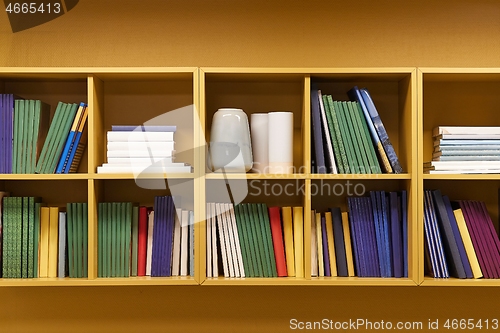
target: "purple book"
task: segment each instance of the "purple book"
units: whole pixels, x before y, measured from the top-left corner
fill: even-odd
[[[379,216],[381,216],[382,221],[384,241],[385,249],[384,253],[387,266],[387,273],[389,277],[393,277],[393,271],[394,265],[392,255],[392,244],[390,223],[390,219],[389,204],[384,191],[377,191],[379,199],[379,207],[380,211]]]
[[[498,251],[496,247],[495,241],[491,233],[488,221],[490,219],[488,214],[485,216],[480,205],[478,201],[470,201],[469,205],[474,212],[478,224],[482,229],[484,239],[486,242],[486,248],[488,252],[488,258],[491,266],[490,267],[494,278],[500,278],[500,268],[498,264]],[[495,231],[492,232],[495,233]]]
[[[495,266],[498,272],[500,269],[500,241],[493,225],[490,215],[488,213],[486,206],[484,202],[477,202],[477,207],[482,213],[484,217],[484,221],[488,228],[490,232],[489,234],[493,243],[492,249],[492,256],[495,263]]]
[[[448,196],[444,195],[443,197],[443,201],[450,221],[454,236],[456,240],[462,263],[463,264],[465,273],[467,278],[473,278],[472,270],[471,269],[468,258],[462,239],[454,214],[452,209],[450,200],[449,200]]]
[[[380,267],[380,273],[381,277],[388,277],[387,270],[387,263],[385,257],[385,245],[381,215],[379,204],[378,195],[375,191],[370,191],[371,211],[372,215],[373,223],[375,227],[375,231],[377,242],[377,250]]]
[[[459,206],[462,210],[466,224],[468,230],[472,240],[473,246],[477,256],[481,270],[483,274],[484,278],[492,278],[493,276],[490,268],[489,257],[486,250],[483,239],[482,235],[482,231],[476,223],[471,211],[469,207],[468,201],[458,201]]]
[[[323,254],[324,266],[325,276],[331,276],[330,262],[329,257],[328,245],[326,229],[326,220],[324,214],[321,214],[322,234],[323,250]]]
[[[366,237],[368,248],[368,259],[370,264],[371,274],[370,276],[377,277],[381,277],[380,268],[380,264],[378,254],[376,233],[375,230],[375,225],[373,220],[372,207],[370,198],[366,197],[361,197],[359,200],[361,207],[362,218],[362,222],[365,226],[367,233],[367,237]]]
[[[446,258],[445,251],[444,251],[440,232],[437,220],[436,208],[435,208],[434,204],[432,191],[427,190],[429,191],[425,191],[427,203],[429,208],[428,213],[429,216],[430,238],[432,249],[434,251],[435,261],[435,269],[433,269],[435,279],[436,278],[449,278],[449,273]]]
[[[0,174],[2,174],[6,173],[6,167],[5,169],[6,159],[6,140],[7,116],[6,112],[4,109],[4,104],[6,104],[5,100],[7,99],[7,95],[3,94],[0,94]]]
[[[168,230],[167,216],[168,204],[167,197],[163,196],[161,200],[162,222],[161,220],[162,226],[162,233],[160,236],[161,241],[160,254],[160,276],[168,276],[168,271],[167,267],[170,261],[169,261],[167,256]]]
[[[403,255],[402,246],[401,231],[401,227],[399,219],[398,206],[398,198],[396,192],[389,192],[390,204],[390,211],[392,250],[392,254],[394,269],[393,268],[394,277],[399,278],[403,277]]]
[[[137,125],[139,126],[131,125],[112,125],[112,131],[139,131],[139,130],[143,132],[176,132],[176,126],[174,125]]]
[[[408,278],[408,232],[407,209],[407,193],[404,189],[401,193],[401,206],[400,204],[401,212],[402,235],[403,245],[403,276]]]
[[[166,246],[165,244],[166,250],[166,276],[171,276],[172,270],[171,271],[172,253],[173,253],[172,248],[173,242],[174,222],[174,218],[175,210],[173,200],[171,196],[166,196],[166,215],[167,231]]]
[[[154,204],[154,218],[153,241],[152,251],[151,272],[151,276],[159,276],[158,268],[159,254],[159,246],[160,238],[159,236],[161,228],[161,222],[160,224],[161,216],[161,212],[160,208],[161,206],[160,199],[161,197],[156,196]]]

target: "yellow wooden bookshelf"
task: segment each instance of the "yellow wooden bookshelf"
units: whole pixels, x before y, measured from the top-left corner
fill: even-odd
[[[0,93],[14,93],[25,98],[40,99],[52,105],[52,115],[57,101],[87,101],[90,109],[88,124],[89,139],[84,157],[77,173],[65,175],[9,174],[0,175],[0,190],[12,192],[16,195],[39,195],[50,205],[63,205],[68,202],[85,201],[89,202],[89,277],[85,279],[0,279],[0,286],[216,285],[407,286],[498,286],[500,281],[488,280],[433,279],[424,276],[423,192],[425,188],[439,188],[453,199],[476,199],[485,201],[495,222],[498,218],[498,201],[499,175],[424,175],[422,164],[431,158],[431,132],[433,127],[441,125],[500,125],[495,111],[500,102],[500,68],[418,68],[410,67],[378,68],[249,68],[196,67],[176,68],[70,68],[0,68]],[[206,202],[214,202],[214,188],[227,181],[233,181],[257,189],[263,189],[264,184],[285,184],[294,189],[303,188],[292,195],[256,194],[245,197],[243,203],[264,202],[269,206],[304,206],[304,278],[206,278]],[[348,182],[367,190],[406,190],[408,194],[408,278],[311,277],[310,210],[339,206],[345,211],[347,193],[317,193],[321,187],[343,186]],[[169,194],[172,184],[181,184],[188,209],[193,209],[197,223],[195,227],[195,277],[165,277],[97,278],[97,203],[107,201],[131,201],[151,206],[155,196]],[[310,93],[311,82],[316,82],[323,92],[339,100],[347,100],[347,91],[355,85],[369,89],[404,170],[404,174],[354,175],[311,173],[311,144]],[[248,114],[282,110],[294,112],[294,173],[282,175],[249,173],[212,173],[207,167],[206,144],[209,140],[213,113],[220,107],[239,107]],[[150,190],[139,187],[133,174],[97,174],[97,167],[106,162],[106,133],[113,124],[132,125],[141,124],[156,116],[187,106],[185,116],[177,126],[176,149],[183,152],[183,160],[194,166],[193,174],[153,175],[140,176],[144,182],[165,182],[165,189]]]

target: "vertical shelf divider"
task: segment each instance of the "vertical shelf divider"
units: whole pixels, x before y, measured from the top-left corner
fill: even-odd
[[[415,219],[417,226],[416,232],[418,236],[412,238],[418,243],[412,247],[412,251],[418,251],[416,256],[420,261],[412,267],[417,270],[415,275],[417,278],[416,283],[420,285],[424,280],[424,207],[423,200],[424,196],[423,171],[423,95],[423,73],[421,69],[418,69],[417,75],[417,88],[416,95],[418,99],[417,104],[416,116],[412,119],[416,120],[417,137],[417,141],[414,147],[416,147],[416,171],[413,175],[417,177],[417,187],[416,200],[414,200],[417,213]]]

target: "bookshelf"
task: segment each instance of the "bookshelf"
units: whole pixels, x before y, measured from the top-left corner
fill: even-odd
[[[418,133],[421,133],[418,144],[418,164],[420,179],[418,197],[422,198],[424,189],[441,189],[442,193],[448,195],[451,200],[475,200],[484,201],[497,231],[498,227],[499,210],[498,191],[500,187],[500,174],[423,174],[422,162],[432,160],[432,129],[437,126],[451,125],[460,126],[500,126],[500,120],[497,115],[500,98],[497,93],[500,88],[500,69],[496,68],[418,68]],[[424,262],[420,261],[418,282],[423,286],[500,286],[500,281],[496,279],[435,279],[424,275]],[[423,225],[419,224],[421,238],[419,242],[419,253],[423,253],[424,241]],[[419,221],[423,221],[423,199],[418,202]]]

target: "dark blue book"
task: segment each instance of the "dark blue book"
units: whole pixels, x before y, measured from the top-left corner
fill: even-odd
[[[159,276],[167,276],[167,260],[166,256],[168,243],[167,238],[168,240],[168,205],[167,196],[162,196],[161,199],[161,204],[160,208],[161,212],[161,223],[162,227],[160,237],[160,242],[161,246],[159,250]]]
[[[380,269],[380,273],[381,277],[390,277],[389,273],[388,265],[385,253],[387,252],[386,247],[386,242],[384,236],[384,232],[382,214],[380,205],[380,201],[378,197],[378,192],[374,191],[370,191],[370,197],[372,209],[373,218],[373,222],[375,227],[375,231],[377,242],[377,247]]]
[[[375,227],[372,210],[371,199],[368,197],[363,197],[359,200],[361,205],[363,220],[367,230],[367,237],[369,249],[368,253],[369,255],[368,259],[370,264],[371,270],[371,276],[376,277],[380,277],[381,275],[380,263],[378,255],[377,242]]]
[[[153,132],[176,132],[176,126],[174,125],[141,125],[137,126],[133,125],[112,125],[112,131],[132,131]]]
[[[380,117],[371,97],[367,89],[364,88],[359,89],[359,90],[365,105],[369,113],[383,147],[388,158],[394,173],[402,173],[403,171],[402,166],[401,166],[396,153],[392,144],[390,141],[387,133]]]
[[[397,192],[389,192],[390,218],[391,231],[392,251],[392,255],[394,270],[393,268],[393,273],[394,277],[399,278],[403,277],[404,272],[403,265],[403,244],[401,236],[401,227],[398,208],[398,199]]]
[[[451,275],[460,278],[466,278],[465,272],[458,247],[448,215],[440,190],[434,190],[432,193],[434,200],[440,230],[443,242],[443,248],[448,259],[448,267]]]
[[[407,215],[408,217],[407,206],[407,193],[404,189],[401,193],[401,219],[402,229],[403,251],[403,276],[408,278],[408,222]]]
[[[352,243],[352,247],[354,254],[354,260],[355,268],[357,276],[364,276],[365,272],[364,267],[364,263],[361,263],[361,254],[362,256],[361,246],[359,242],[360,240],[358,233],[359,233],[357,226],[357,214],[353,197],[347,197],[348,204],[349,216],[349,222],[351,234]]]
[[[171,276],[172,274],[171,264],[173,249],[172,250],[173,241],[174,227],[175,213],[176,215],[173,199],[171,196],[166,196],[166,209],[165,211],[166,215],[167,231],[166,246],[165,244],[166,250],[166,276]]]
[[[322,235],[323,249],[323,254],[324,266],[325,276],[331,276],[330,260],[328,248],[328,243],[326,229],[326,220],[324,214],[321,214]]]
[[[392,258],[392,242],[390,225],[389,206],[388,202],[386,198],[386,195],[384,191],[376,191],[379,198],[380,206],[380,213],[382,220],[383,231],[384,245],[384,253],[387,271],[386,272],[387,276],[391,277],[394,276],[394,264]]]
[[[160,215],[161,217],[160,208],[160,197],[156,195],[154,202],[154,220],[153,237],[151,265],[151,276],[159,276],[158,272],[158,253],[160,237],[159,238],[160,226]]]
[[[433,191],[427,190],[429,191],[425,191],[428,208],[428,214],[430,221],[430,231],[431,235],[430,239],[433,252],[434,250],[435,259],[435,263],[436,269],[433,269],[435,278],[447,278],[450,276],[448,267],[448,263],[446,253],[444,247],[439,224],[438,222],[437,209],[435,206],[433,196]]]
[[[321,173],[323,174],[327,172],[325,161],[325,157],[323,143],[323,132],[321,120],[318,89],[312,85],[311,90],[311,113],[312,135],[312,141],[314,145],[316,169],[311,171],[314,173]]]
[[[342,221],[341,211],[339,207],[334,207],[329,209],[332,215],[333,226],[335,246],[336,259],[337,269],[337,275],[343,277],[347,277],[348,275],[347,263],[344,236],[343,230]]]
[[[0,174],[6,173],[6,137],[5,139],[7,128],[7,113],[4,108],[4,104],[6,104],[7,99],[7,95],[4,94],[0,94]]]
[[[448,196],[443,196],[443,202],[446,208],[447,213],[450,221],[454,236],[456,241],[463,267],[464,267],[465,274],[467,278],[473,278],[473,275],[464,245],[462,239],[453,211],[450,200]]]

